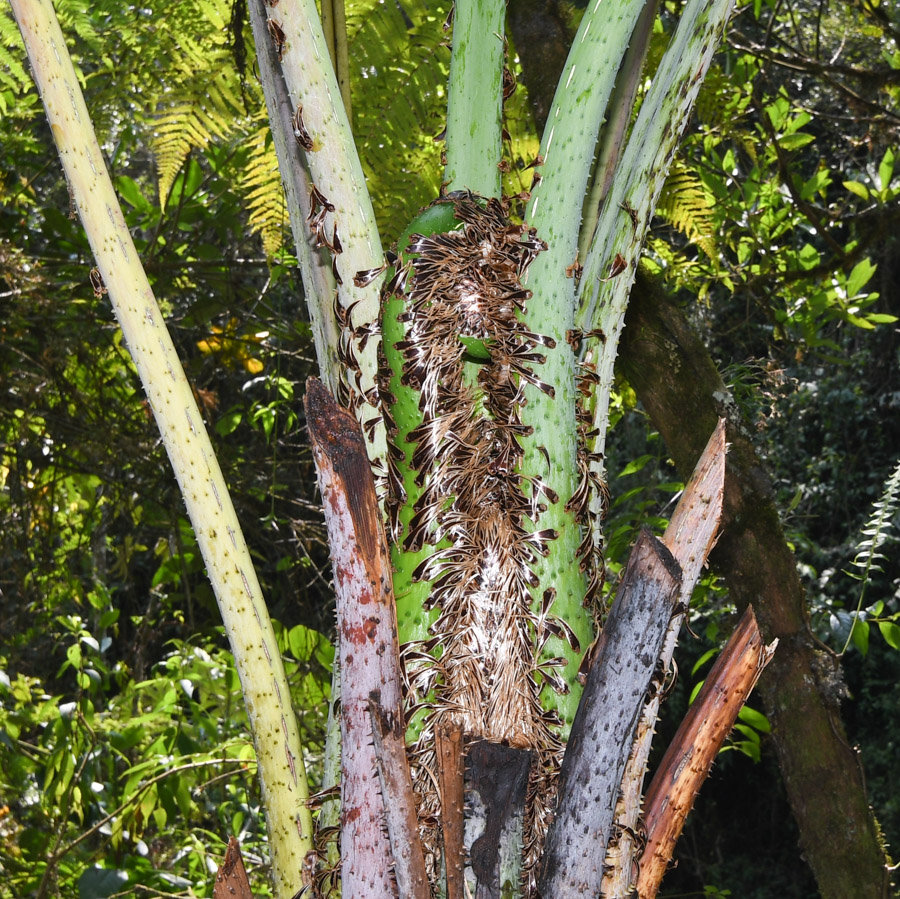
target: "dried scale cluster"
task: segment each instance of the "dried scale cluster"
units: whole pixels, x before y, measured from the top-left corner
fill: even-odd
[[[333,301],[333,312],[340,329],[337,357],[341,365],[336,390],[338,403],[362,419],[361,424],[368,437],[372,440],[374,429],[381,420],[381,415],[362,417],[366,405],[377,410],[380,404],[377,387],[364,388],[358,354],[364,352],[370,338],[378,332],[378,321],[356,326],[351,321],[356,302],[345,307],[340,304],[339,293],[335,289]],[[338,264],[343,248],[339,234],[334,205],[313,183],[309,195],[309,211],[306,221],[312,235],[314,249],[326,249],[330,252],[332,277],[337,288],[344,284]],[[295,139],[306,151],[312,147],[312,141],[302,122],[302,105],[297,108],[293,121]],[[357,286],[363,287],[385,270],[383,266],[368,273],[358,273],[354,280]],[[378,463],[373,463],[377,474],[383,474]],[[368,275],[365,279],[359,278],[361,274]],[[331,235],[327,232],[330,223]]]
[[[546,806],[546,774],[561,750],[557,715],[542,708],[539,697],[545,683],[562,692],[567,689],[558,672],[565,659],[541,660],[540,654],[549,636],[561,636],[577,647],[577,640],[564,622],[550,615],[551,590],[539,611],[532,610],[532,591],[539,583],[531,567],[556,534],[550,530],[530,530],[525,519],[535,522],[557,495],[538,478],[521,474],[522,451],[519,438],[530,430],[520,421],[526,383],[552,395],[553,388],[539,380],[532,368],[545,360],[538,348],[555,346],[553,339],[530,332],[519,319],[530,294],[522,285],[523,275],[544,245],[527,226],[509,223],[507,202],[462,193],[438,202],[452,202],[461,229],[427,236],[411,235],[408,253],[412,259],[385,285],[388,296],[405,290],[405,338],[394,346],[403,359],[401,381],[418,392],[422,421],[409,435],[416,486],[421,489],[406,533],[394,535],[410,553],[432,544],[434,551],[418,566],[413,579],[431,582],[429,604],[439,612],[428,644],[407,647],[406,672],[409,706],[423,703],[430,709],[413,756],[420,769],[425,796],[424,819],[431,818],[436,798],[428,788],[434,726],[449,719],[461,726],[466,736],[537,751],[525,833],[534,861],[550,811]],[[392,522],[398,522],[397,509],[406,501],[401,466],[405,456],[397,447],[389,455],[389,500]],[[381,399],[391,402],[383,383]],[[388,419],[389,435],[397,431]]]
[[[606,341],[600,329],[586,333],[574,330],[568,332],[567,339],[577,357],[583,349],[579,364],[580,372],[576,380],[576,420],[578,436],[577,460],[579,480],[577,487],[566,507],[584,528],[583,538],[576,552],[581,569],[587,573],[588,585],[584,602],[599,615],[601,596],[605,580],[601,525],[609,506],[609,490],[602,474],[603,455],[590,449],[599,434],[593,423],[593,407],[599,378],[596,365],[597,350],[594,343]]]

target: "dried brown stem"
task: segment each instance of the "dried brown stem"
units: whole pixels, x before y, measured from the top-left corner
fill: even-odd
[[[697,793],[734,724],[740,710],[772,656],[778,641],[765,646],[752,607],[748,607],[731,637],[717,660],[696,699],[681,724],[654,777],[645,799],[645,822],[647,842],[637,882],[638,896],[642,899],[654,899]]]
[[[225,857],[217,873],[213,888],[213,899],[253,899],[248,877],[244,866],[238,840],[233,836],[229,839]]]
[[[446,875],[446,899],[464,899],[464,781],[463,732],[459,723],[444,720],[435,727],[435,743],[441,800],[441,817]]]
[[[726,449],[724,420],[719,420],[669,522],[663,541],[683,569],[679,606],[669,623],[657,670],[660,674],[667,672],[671,664],[677,638],[691,594],[715,542],[722,511],[724,488]],[[644,777],[661,700],[661,684],[643,710],[622,783],[621,792],[616,811],[616,829],[608,848],[603,890],[604,897],[626,895],[635,872],[632,860],[636,850],[638,825]]]

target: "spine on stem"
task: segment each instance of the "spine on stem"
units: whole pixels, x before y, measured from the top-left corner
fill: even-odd
[[[12,3],[66,175],[100,272],[147,396],[175,473],[210,577],[238,670],[256,750],[271,847],[275,896],[286,899],[298,892],[304,859],[312,847],[312,824],[299,733],[283,665],[250,554],[198,408],[128,230],[103,159],[59,24],[49,0],[16,0]]]

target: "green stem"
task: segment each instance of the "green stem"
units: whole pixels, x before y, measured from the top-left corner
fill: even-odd
[[[600,379],[594,403],[594,427],[598,434],[593,450],[600,455],[604,451],[609,418],[609,399],[613,381],[613,368],[628,298],[646,231],[676,148],[713,55],[720,42],[733,5],[733,0],[689,0],[639,113],[607,198],[585,263],[581,283],[576,326],[587,331],[599,327],[603,333],[602,341],[588,341],[582,352],[594,354]],[[601,461],[595,466],[599,475],[603,473]]]
[[[276,897],[290,897],[299,889],[302,861],[312,846],[312,820],[306,804],[308,792],[299,733],[281,658],[248,549],[210,441],[118,203],[56,16],[49,0],[15,0],[12,4],[77,208],[173,466],[215,592],[240,678],[256,748],[271,845]]]
[[[347,32],[346,12],[344,0],[333,0],[334,11],[335,47],[335,54],[334,65],[342,99],[348,120],[352,127],[353,117],[352,113],[350,71],[349,62],[349,46]]]
[[[592,240],[603,202],[610,188],[615,170],[623,148],[626,130],[629,124],[658,9],[659,0],[651,0],[646,3],[640,15],[616,80],[615,88],[610,100],[607,120],[602,132],[591,185],[585,205],[579,241],[579,258],[584,259]]]
[[[249,0],[250,19],[257,48],[257,60],[275,149],[283,181],[294,244],[306,295],[311,298],[325,298],[333,296],[336,285],[326,250],[314,247],[307,237],[306,223],[310,216],[310,189],[311,181],[306,155],[294,135],[294,113],[280,67],[277,52],[268,36],[266,24],[265,0]],[[332,392],[336,391],[340,368],[337,353],[340,334],[333,312],[327,305],[309,301],[312,332],[322,379]]]
[[[504,0],[457,0],[455,6],[448,95],[445,180],[450,190],[469,190],[487,197],[499,197],[501,187],[499,164],[502,150],[501,132],[505,5]]]
[[[322,198],[317,211],[323,213],[318,234],[311,238],[332,243],[335,228],[339,233],[339,245],[329,252],[340,281],[336,289],[337,304],[350,319],[345,336],[353,371],[348,379],[351,401],[362,423],[378,418],[376,405],[379,340],[363,338],[363,330],[378,330],[380,278],[358,288],[354,283],[356,273],[380,267],[384,258],[375,215],[314,0],[279,0],[278,5],[265,4],[269,21],[285,38],[280,50],[281,65],[293,112],[302,107],[303,126],[310,139],[306,154],[312,182]],[[312,319],[333,317],[334,296],[316,294],[316,285],[304,283]],[[385,463],[386,439],[383,423],[364,428],[370,460]],[[311,235],[295,236],[295,240],[309,240]]]
[[[546,350],[546,363],[536,373],[555,390],[553,397],[530,387],[522,421],[534,428],[534,434],[524,439],[526,475],[540,477],[558,494],[559,502],[551,504],[534,528],[553,528],[560,536],[549,544],[550,554],[536,566],[543,590],[551,586],[557,591],[552,613],[568,621],[585,650],[592,637],[591,613],[582,606],[586,590],[585,577],[574,560],[581,540],[579,523],[565,507],[577,487],[575,396],[575,357],[566,335],[574,325],[575,283],[566,270],[575,262],[581,213],[589,179],[594,149],[619,67],[643,4],[634,0],[608,0],[593,3],[586,13],[574,41],[553,102],[540,148],[545,164],[537,170],[543,180],[534,188],[528,208],[528,221],[548,245],[530,269],[529,287],[535,292],[527,307],[526,322],[531,330],[555,338],[556,348]],[[580,659],[564,641],[550,640],[546,652],[552,656],[564,655],[570,661],[563,673],[571,691],[566,695],[543,693],[568,726],[572,722],[581,692],[576,677]]]

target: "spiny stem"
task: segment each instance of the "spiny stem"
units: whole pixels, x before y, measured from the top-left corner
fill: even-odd
[[[499,197],[501,186],[499,164],[502,150],[501,133],[505,6],[504,0],[457,0],[455,6],[448,96],[445,179],[450,190],[469,190],[487,197]]]
[[[531,268],[527,285],[535,292],[528,304],[525,320],[530,330],[555,338],[556,348],[546,349],[546,360],[539,370],[540,377],[555,388],[553,397],[528,387],[528,404],[523,411],[523,422],[534,429],[532,436],[523,437],[525,475],[542,477],[559,497],[534,524],[535,529],[553,528],[559,536],[549,544],[549,555],[534,566],[544,590],[551,586],[557,592],[552,611],[572,625],[584,651],[592,639],[591,613],[582,606],[588,584],[575,559],[581,539],[580,526],[566,505],[574,494],[578,480],[575,394],[576,358],[566,336],[574,324],[575,282],[566,270],[576,261],[581,210],[584,202],[594,150],[619,66],[643,3],[632,0],[607,0],[592,3],[583,19],[559,83],[541,143],[542,166],[536,169],[542,180],[535,186],[527,210],[528,222],[548,245]],[[576,676],[581,658],[562,641],[549,640],[546,651],[549,656],[565,656],[570,662],[562,673],[571,691],[566,696],[544,690],[545,701],[559,712],[568,727],[572,722],[581,692]]]
[[[298,728],[283,664],[249,551],[202,419],[141,263],[114,191],[56,16],[49,0],[14,0],[13,5],[68,181],[92,249],[174,469],[220,609],[241,682],[257,753],[271,846],[276,896],[287,898],[299,889],[302,860],[312,848],[312,819],[306,804],[308,792]]]
[[[312,182],[317,192],[314,198],[315,213],[306,230],[313,229],[312,240],[329,249],[337,283],[336,302],[344,317],[345,362],[350,368],[345,399],[353,405],[359,421],[372,423],[365,431],[370,460],[384,465],[386,442],[384,426],[379,422],[377,404],[378,338],[362,339],[363,329],[369,337],[378,328],[380,278],[359,286],[353,283],[356,273],[378,268],[385,261],[372,204],[314,0],[279,0],[277,5],[266,4],[269,24],[283,37],[278,52],[293,111],[302,118],[302,132]],[[315,295],[315,286],[305,284],[312,318],[334,316],[335,297]],[[294,239],[310,239],[308,234]]]

